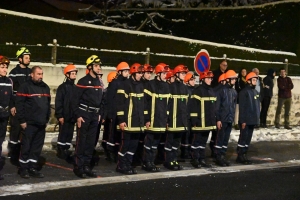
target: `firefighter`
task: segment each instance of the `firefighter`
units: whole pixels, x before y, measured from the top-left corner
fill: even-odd
[[[77,120],[77,127],[76,146],[74,155],[75,159],[74,167],[73,171],[75,175],[81,178],[85,178],[86,176],[93,177],[97,177],[97,175],[91,168],[91,161],[93,154],[98,124],[100,120],[100,109],[102,98],[103,93],[101,85],[98,76],[101,70],[101,62],[100,58],[96,55],[92,55],[87,59],[86,64],[88,70],[89,68],[89,73],[78,81],[74,95],[72,103],[72,109]]]
[[[108,90],[107,88],[106,98],[106,102],[105,111],[107,118],[111,124],[110,127],[113,127],[111,132],[110,130],[110,132],[109,137],[107,143],[107,149],[112,153],[114,158],[113,158],[116,163],[117,161],[119,147],[121,140],[121,134],[119,130],[118,132],[116,128],[117,122],[117,113],[116,109],[117,105],[117,101],[116,97],[118,88],[122,85],[124,81],[128,79],[130,67],[129,67],[128,63],[124,62],[120,62],[117,66],[116,70],[117,72],[117,76],[110,84],[110,86]]]
[[[143,152],[144,146],[145,132],[141,133],[140,132],[140,137],[138,145],[137,150],[134,156],[132,165],[137,166],[141,165],[143,161]],[[144,64],[143,67],[143,75],[141,81],[143,82],[144,88],[147,86],[151,78],[151,76],[153,72],[153,68],[152,66],[148,64]],[[142,66],[138,63],[136,63],[132,65],[140,66]]]
[[[211,157],[214,158],[215,158],[215,150],[214,152],[215,147],[215,143],[217,134],[217,130],[212,130],[211,135],[209,146],[210,146],[211,153]],[[218,82],[219,84],[215,87],[214,88],[215,93],[217,94],[220,89],[226,84],[225,73],[221,74],[218,80]]]
[[[118,153],[118,161],[116,171],[125,174],[135,174],[138,172],[131,166],[133,157],[136,151],[139,141],[140,133],[144,131],[144,93],[143,94],[144,87],[141,81],[143,74],[143,67],[139,66],[133,65],[130,69],[131,76],[125,81],[121,84],[117,91],[116,99],[117,101],[117,108],[118,126],[117,128],[121,130],[121,134],[122,138],[119,152]]]
[[[181,141],[181,145],[180,150],[181,148],[181,153],[180,157],[183,159],[189,159],[190,157],[190,149],[191,139],[193,139],[189,136],[191,136],[190,131],[191,127],[189,113],[188,114],[188,130],[187,132],[183,134]],[[185,76],[184,83],[187,87],[189,95],[189,100],[195,87],[195,76],[193,72],[190,72]]]
[[[51,98],[50,93],[50,89],[47,84],[43,82],[43,72],[42,68],[38,66],[33,66],[31,74],[31,80],[26,82],[22,84],[16,94],[16,107],[17,111],[16,116],[23,130],[21,140],[21,150],[19,159],[20,167],[18,172],[22,178],[29,178],[30,176],[38,178],[43,178],[44,176],[39,170],[38,160],[42,150],[44,144],[45,134],[45,129],[50,117],[51,112],[50,107]]]
[[[174,68],[175,82],[170,84],[170,89],[171,97],[168,104],[168,108],[169,112],[167,128],[167,133],[165,145],[165,160],[164,165],[167,169],[174,170],[180,170],[184,168],[177,162],[177,155],[178,149],[180,145],[182,134],[188,131],[187,114],[188,89],[183,82],[186,75],[188,71],[187,67],[183,65],[179,65]]]
[[[76,68],[74,64],[68,64],[64,69],[65,80],[58,88],[56,93],[55,102],[55,116],[59,123],[59,132],[57,142],[57,157],[63,159],[67,159],[71,152],[68,151],[72,144],[75,122],[76,122],[70,105],[73,97],[73,93],[76,89],[75,82],[78,70]]]
[[[156,157],[157,149],[162,134],[165,134],[167,122],[167,111],[168,101],[170,97],[170,92],[168,83],[166,83],[166,75],[169,70],[169,66],[163,63],[159,63],[155,68],[156,77],[152,80],[146,85],[144,90],[145,98],[145,112],[146,131],[145,129],[146,136],[144,142],[144,147],[143,162],[142,169],[151,172],[156,172],[160,171],[160,168],[155,166],[154,162]]]
[[[112,160],[111,153],[107,148],[107,142],[109,138],[110,132],[114,130],[111,123],[110,124],[110,120],[107,120],[107,115],[105,112],[103,117],[104,121],[104,128],[102,140],[101,146],[103,147],[106,158],[104,158],[108,161],[110,161]],[[108,85],[107,90],[111,89],[110,88],[110,83],[117,77],[117,73],[116,71],[112,71],[107,75],[107,79]],[[106,98],[106,95],[104,95],[105,97],[103,98]]]
[[[30,65],[30,58],[31,54],[29,50],[25,47],[21,47],[16,53],[16,57],[18,58],[19,64],[14,68],[10,71],[9,76],[13,82],[14,97],[13,98],[10,103],[11,110],[9,111],[11,112],[10,119],[10,127],[11,125],[10,132],[9,141],[8,145],[9,155],[8,155],[11,159],[13,163],[18,162],[20,151],[20,137],[22,129],[21,130],[20,124],[15,116],[17,111],[16,112],[15,99],[16,93],[22,84],[31,79],[31,70],[28,66]]]
[[[237,78],[236,72],[232,70],[228,70],[225,74],[226,83],[221,89],[216,92],[217,97],[216,106],[217,133],[214,151],[215,152],[216,164],[220,166],[229,166],[230,162],[225,158],[227,150],[228,143],[234,120],[236,103],[237,103],[237,93],[234,88]]]
[[[211,165],[206,163],[205,158],[205,150],[206,144],[210,131],[216,129],[215,104],[216,100],[216,96],[211,86],[211,84],[213,77],[213,73],[210,71],[206,72],[200,73],[200,79],[202,83],[199,87],[195,88],[191,97],[189,104],[190,115],[191,121],[193,138],[191,146],[191,150],[192,160],[190,161],[193,167],[197,168],[204,167],[211,167]]]
[[[1,156],[2,154],[2,145],[6,135],[6,131],[9,117],[9,104],[13,97],[13,88],[12,81],[10,78],[6,77],[8,68],[10,61],[7,57],[0,55],[0,171],[1,173],[2,168],[4,167],[5,161],[4,157]],[[0,173],[0,179],[1,181],[3,177]]]
[[[166,134],[162,134],[161,137],[160,142],[157,149],[157,156],[156,161],[155,163],[159,164],[163,164],[164,162],[165,157],[164,152],[165,143],[166,139]],[[169,85],[175,81],[175,77],[173,73],[173,70],[171,69],[167,72],[166,77],[166,81]]]
[[[237,151],[238,155],[236,161],[237,163],[246,164],[252,164],[252,161],[248,159],[247,154],[248,149],[251,141],[255,125],[259,125],[260,109],[260,100],[259,95],[255,88],[258,77],[254,72],[250,72],[246,77],[247,85],[239,92],[239,119],[240,133],[238,142]]]

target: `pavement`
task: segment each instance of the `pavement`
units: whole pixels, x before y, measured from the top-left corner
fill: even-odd
[[[39,179],[35,178],[23,179],[17,174],[17,168],[7,157],[7,148],[6,150],[7,140],[3,145],[3,156],[6,157],[6,164],[2,172],[4,175],[4,180],[0,181],[0,196],[18,194],[22,194],[73,187],[74,188],[78,187],[95,185],[148,180],[155,179],[162,179],[174,177],[180,177],[199,176],[220,173],[230,173],[263,169],[291,167],[300,166],[300,149],[299,130],[295,128],[294,131],[279,130],[270,129],[256,130],[256,134],[267,133],[271,134],[273,139],[276,131],[277,135],[288,134],[292,135],[292,139],[284,141],[260,141],[254,137],[255,141],[250,146],[248,156],[254,163],[251,165],[240,165],[235,162],[236,156],[235,150],[237,143],[233,140],[238,131],[233,130],[232,135],[232,141],[230,141],[228,148],[227,157],[230,161],[232,165],[227,167],[220,167],[216,166],[212,158],[210,158],[210,151],[207,147],[206,155],[207,162],[213,165],[211,168],[194,169],[190,164],[188,159],[179,159],[185,170],[177,171],[171,171],[161,166],[161,172],[155,173],[150,173],[142,170],[140,166],[136,167],[138,174],[136,175],[125,176],[115,171],[116,163],[111,161],[106,160],[102,149],[99,145],[97,149],[100,159],[99,165],[93,168],[98,173],[98,178],[91,178],[81,179],[75,176],[72,171],[73,165],[56,157],[55,147],[57,132],[49,132],[46,134],[45,143],[42,154],[39,161],[43,167],[42,172],[46,178]]]

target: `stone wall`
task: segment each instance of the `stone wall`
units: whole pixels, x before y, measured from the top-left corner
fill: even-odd
[[[43,67],[44,76],[44,80],[49,86],[51,90],[51,95],[52,99],[51,104],[54,109],[54,101],[57,87],[64,81],[63,68],[67,65],[63,64],[54,65],[47,63],[31,63],[31,67],[37,65]],[[290,114],[290,119],[291,125],[300,125],[300,77],[291,77],[294,84],[294,88],[292,91],[292,106]],[[267,125],[274,124],[276,108],[277,108],[278,91],[277,84],[277,76],[274,80],[274,90],[273,88],[274,95],[271,101],[271,104],[268,112]],[[114,67],[110,67],[102,66],[103,76],[103,81],[107,87],[107,74],[115,69]],[[78,80],[84,76],[86,67],[82,65],[75,65],[79,69],[77,79]],[[49,123],[56,123],[56,119],[53,117],[54,112],[53,110],[52,117]],[[16,66],[17,62],[12,62],[9,68],[9,72],[12,67]],[[281,119],[283,125],[283,118],[284,110],[281,111],[282,116]]]

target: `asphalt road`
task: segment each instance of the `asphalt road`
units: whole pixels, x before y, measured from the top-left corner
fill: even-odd
[[[300,166],[298,167],[282,168],[231,173],[174,178],[151,180],[150,181],[128,182],[113,184],[98,185],[86,187],[64,189],[47,191],[38,193],[27,194],[21,196],[22,200],[31,199],[41,199],[45,200],[62,199],[128,199],[132,200],[137,199],[171,199],[175,200],[184,199],[236,199],[251,200],[260,199],[264,200],[268,199],[277,200],[287,199],[285,200],[300,199]],[[1,199],[8,199],[13,200],[21,198],[18,196],[13,196],[1,197]]]
[[[250,146],[248,157],[253,160],[254,164],[249,166],[245,166],[235,163],[236,154],[235,152],[236,144],[230,144],[228,150],[228,158],[231,162],[232,166],[224,168],[215,166],[211,158],[209,156],[211,151],[207,150],[207,161],[214,166],[209,169],[193,169],[188,160],[180,162],[184,166],[184,170],[177,172],[173,172],[166,169],[162,168],[160,173],[149,173],[141,170],[140,166],[137,167],[138,175],[130,176],[125,176],[115,171],[116,164],[105,160],[104,156],[101,152],[99,166],[95,166],[94,170],[98,173],[99,177],[95,179],[81,179],[75,176],[72,171],[72,165],[63,160],[59,159],[55,156],[55,151],[43,151],[41,160],[44,165],[42,171],[46,177],[42,179],[33,178],[27,179],[21,179],[17,173],[17,167],[10,163],[8,158],[2,173],[6,179],[0,181],[0,200],[7,198],[13,199],[20,198],[17,194],[22,194],[22,199],[94,199],[98,198],[103,199],[242,199],[300,199],[300,141],[285,141],[283,142],[262,142],[254,143]]]

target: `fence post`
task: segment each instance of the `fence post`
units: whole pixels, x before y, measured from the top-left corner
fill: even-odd
[[[289,63],[288,65],[288,59],[285,59],[285,70],[287,75],[288,73],[288,67]]]
[[[148,46],[146,49],[147,54],[146,52],[145,63],[145,64],[149,64],[150,62],[150,49]]]
[[[53,39],[53,45],[52,49],[51,62],[53,65],[56,65],[57,53],[57,40],[55,39]]]

